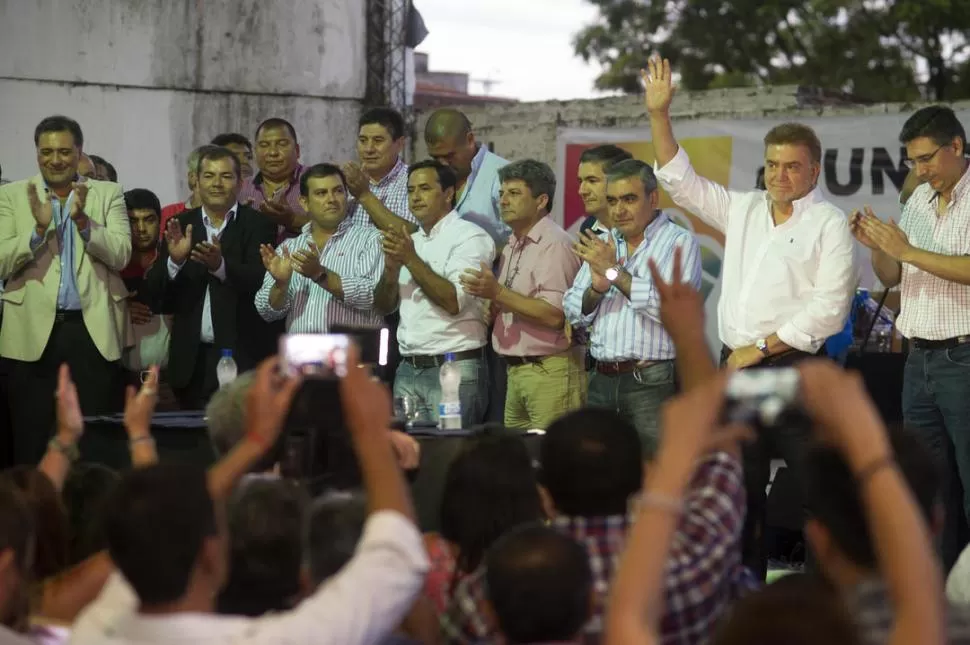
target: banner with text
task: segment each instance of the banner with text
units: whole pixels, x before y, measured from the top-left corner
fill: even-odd
[[[909,171],[904,164],[905,150],[898,140],[899,132],[909,113],[888,115],[874,115],[796,119],[816,130],[822,144],[823,155],[819,186],[826,198],[847,213],[868,204],[884,220],[900,218],[899,192]],[[764,158],[763,137],[771,127],[793,119],[765,118],[682,121],[674,122],[675,135],[700,174],[734,190],[754,190],[763,174]],[[579,197],[577,172],[580,156],[585,149],[609,142],[627,150],[636,158],[653,164],[654,157],[650,128],[646,127],[615,129],[597,128],[566,128],[558,130],[556,175],[559,179],[553,216],[569,230],[576,231],[585,216],[582,202]],[[662,194],[661,207],[676,221],[696,233],[702,248],[705,296],[707,301],[709,338],[716,340],[716,309],[724,237],[692,214],[676,206],[666,194]],[[868,250],[859,244],[862,286],[877,287],[869,262]],[[970,111],[964,110],[956,114],[964,124],[970,124]]]

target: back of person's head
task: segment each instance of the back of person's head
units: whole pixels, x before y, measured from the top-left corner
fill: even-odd
[[[735,604],[719,627],[712,642],[716,645],[834,645],[857,645],[861,644],[856,627],[838,593],[823,580],[814,576],[799,574],[790,574],[743,598]]]
[[[118,175],[117,171],[113,165],[101,156],[90,154],[90,158],[96,166],[100,166],[103,171],[105,181],[118,182]]]
[[[63,487],[62,496],[68,515],[71,530],[69,554],[69,564],[75,564],[107,548],[107,542],[104,532],[104,515],[107,503],[120,478],[117,472],[103,465],[90,463],[80,463],[71,468]]]
[[[559,418],[548,427],[542,440],[540,452],[540,482],[549,495],[557,513],[569,516],[592,517],[625,514],[630,496],[641,490],[643,474],[642,452],[639,436],[635,428],[616,413],[605,409],[586,408],[571,412]]]
[[[228,514],[230,552],[229,561],[229,578],[219,597],[218,612],[225,614],[258,616],[271,611],[281,611],[292,607],[299,600],[304,516],[309,499],[304,489],[294,480],[256,478],[243,481],[229,503]]]
[[[231,383],[215,392],[210,399],[205,410],[206,425],[211,443],[217,457],[225,456],[244,438],[246,430],[245,426],[247,397],[255,378],[255,369],[241,374]],[[250,472],[262,472],[272,469],[279,460],[282,449],[283,438],[281,437],[274,449],[267,452],[252,468]]]
[[[517,527],[503,536],[488,550],[485,560],[488,600],[508,645],[574,641],[589,619],[592,611],[592,575],[586,551],[572,539],[551,528],[539,525]]]
[[[305,549],[305,568],[310,588],[314,589],[334,575],[351,560],[361,537],[367,516],[366,500],[360,494],[336,492],[321,497],[313,503],[307,517]]]
[[[69,562],[70,527],[67,513],[60,495],[49,478],[34,467],[18,466],[3,472],[2,476],[10,481],[22,494],[32,512],[36,529],[33,576],[40,580],[56,575],[65,569]]]
[[[877,559],[857,479],[842,454],[832,446],[816,443],[806,452],[803,491],[810,518],[807,530],[810,540],[816,533],[811,527],[816,523],[822,527],[834,546],[856,566],[872,570],[877,569]],[[940,483],[933,458],[919,439],[912,433],[900,427],[890,427],[888,434],[901,473],[913,494],[929,526],[934,526]],[[819,557],[824,561],[826,553],[820,551]],[[812,544],[816,550],[825,545]]]
[[[467,439],[448,469],[445,479],[440,516],[442,537],[458,546],[458,571],[470,572],[479,566],[487,548],[503,533],[518,525],[539,520],[543,514],[534,468],[524,441],[518,436],[501,431],[486,430],[480,435]]]
[[[34,513],[25,497],[9,478],[0,478],[0,624],[13,629],[19,629],[25,626],[29,611],[29,589],[33,576],[33,556],[35,549],[35,530]]]
[[[196,465],[175,462],[163,463],[135,469],[124,474],[109,501],[106,513],[105,530],[111,558],[137,594],[142,604],[149,606],[175,602],[186,594],[197,567],[203,565],[214,568],[207,572],[215,578],[216,589],[220,586],[225,572],[225,560],[203,561],[203,552],[209,545],[209,540],[222,537],[215,507],[207,486],[206,470]],[[224,545],[215,544],[211,552],[224,554]]]

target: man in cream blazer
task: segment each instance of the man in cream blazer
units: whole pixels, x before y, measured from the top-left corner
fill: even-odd
[[[131,254],[130,228],[119,184],[80,178],[77,173],[84,138],[77,123],[66,117],[47,117],[37,127],[34,135],[40,175],[0,187],[0,279],[5,280],[0,352],[8,365],[15,462],[35,464],[47,449],[48,439],[53,449],[73,452],[54,436],[54,399],[60,365],[68,363],[84,415],[108,414],[119,411],[123,397],[120,357],[131,336],[125,298],[129,295],[118,272],[127,265]]]

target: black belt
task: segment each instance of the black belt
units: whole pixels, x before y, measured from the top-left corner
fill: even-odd
[[[83,321],[83,314],[81,310],[57,310],[54,319],[55,323],[61,323],[71,321]]]
[[[595,361],[595,365],[594,369],[600,374],[607,375],[619,375],[632,373],[639,369],[660,363],[662,361],[643,361],[634,360],[630,361]]]
[[[527,364],[540,364],[547,356],[514,356],[508,355],[503,357],[509,366],[519,366]]]
[[[909,340],[915,350],[940,350],[951,349],[960,345],[970,343],[970,335],[959,336],[941,340],[930,340],[918,338],[913,338]]]
[[[420,355],[402,356],[402,360],[419,369],[423,369],[435,367],[440,367],[445,361],[445,353],[438,355]],[[475,349],[451,353],[455,361],[475,358],[479,358],[483,356],[483,348]]]

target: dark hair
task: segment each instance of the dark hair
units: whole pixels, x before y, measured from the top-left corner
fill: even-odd
[[[206,160],[215,161],[226,159],[231,160],[234,168],[236,177],[241,179],[241,165],[238,158],[232,151],[227,148],[209,145],[201,147],[197,167],[197,173],[201,176],[201,169],[203,164]]]
[[[869,569],[876,569],[878,565],[873,543],[857,481],[851,469],[840,452],[831,446],[815,442],[805,454],[805,474],[803,485],[806,505],[811,516],[825,527],[842,553],[858,566]],[[890,427],[888,434],[900,471],[913,494],[928,524],[932,524],[934,511],[939,495],[940,481],[934,461],[924,445],[914,434],[899,427]]]
[[[789,574],[755,592],[740,599],[717,628],[712,644],[717,645],[774,645],[778,643],[789,645],[856,645],[861,642],[855,624],[838,592],[821,579],[811,575]]]
[[[10,482],[21,492],[33,515],[33,524],[36,529],[33,574],[36,579],[42,580],[60,573],[67,567],[69,560],[70,528],[67,513],[59,493],[49,478],[35,467],[25,466],[16,466],[3,472],[3,478]]]
[[[814,130],[809,126],[798,123],[783,123],[772,128],[764,137],[764,145],[800,145],[807,148],[814,163],[821,163],[822,149],[820,141]]]
[[[121,477],[117,472],[103,465],[91,463],[79,463],[72,467],[65,481],[62,493],[62,499],[67,510],[70,527],[69,566],[76,564],[107,548],[107,542],[104,531],[104,515],[109,498]]]
[[[607,144],[589,148],[583,151],[579,159],[579,163],[599,163],[603,165],[604,171],[614,164],[626,160],[633,159],[633,156],[628,151],[611,144]]]
[[[254,138],[258,139],[260,133],[263,129],[270,128],[286,128],[289,132],[295,144],[298,144],[297,134],[292,124],[286,120],[281,118],[273,117],[274,118],[269,118],[260,123],[256,129]]]
[[[35,515],[28,501],[20,490],[9,477],[0,477],[0,553],[10,548],[13,553],[15,563],[23,575],[30,579],[33,568],[32,556],[34,552],[35,530]]]
[[[45,118],[36,126],[34,133],[34,142],[36,147],[39,143],[39,139],[42,134],[53,132],[70,132],[73,138],[75,147],[83,147],[83,134],[80,125],[74,120],[68,117],[56,115]]]
[[[223,133],[218,135],[217,135],[211,140],[210,144],[215,146],[226,147],[233,144],[246,146],[251,152],[252,148],[252,142],[245,136],[238,133]]]
[[[345,188],[347,184],[345,176],[341,169],[336,165],[328,163],[320,163],[313,166],[304,172],[300,179],[300,195],[307,198],[309,194],[309,180],[313,178],[322,178],[332,176],[338,176]]]
[[[313,586],[318,586],[335,574],[351,560],[362,534],[367,515],[366,500],[360,494],[332,493],[317,500],[309,511],[305,544],[306,563]]]
[[[637,159],[628,159],[615,163],[605,170],[607,183],[619,180],[633,178],[638,178],[641,182],[645,195],[649,195],[657,190],[658,183],[652,167],[648,164]]]
[[[545,163],[530,159],[523,159],[509,164],[499,169],[498,174],[500,182],[515,180],[522,180],[528,187],[534,199],[543,194],[547,195],[548,199],[546,210],[551,212],[556,189],[556,177],[554,171]]]
[[[480,435],[467,439],[446,472],[440,509],[441,535],[458,547],[457,571],[467,573],[474,571],[480,563],[487,548],[503,533],[516,526],[541,519],[543,514],[535,473],[526,445],[520,437],[502,432],[486,431]]]
[[[175,602],[185,594],[205,540],[216,535],[218,530],[213,502],[208,490],[205,470],[197,465],[175,462],[164,462],[132,470],[124,474],[107,507],[105,529],[111,558],[138,595],[143,606]]]
[[[959,138],[962,143],[962,152],[966,154],[966,135],[964,127],[950,107],[939,105],[924,107],[917,111],[906,120],[900,132],[899,139],[901,143],[906,144],[917,138],[926,137],[932,140],[939,146],[948,145],[954,138]]]
[[[217,605],[219,613],[256,617],[271,611],[281,611],[292,607],[300,592],[300,570],[302,563],[302,544],[304,516],[309,499],[305,490],[295,481],[278,479],[254,479],[245,482],[237,489],[229,505],[229,527],[230,545],[229,578],[218,599]]]
[[[643,474],[642,451],[638,433],[632,425],[613,411],[595,408],[586,408],[571,412],[554,421],[547,429],[540,446],[540,481],[550,495],[558,511],[568,516],[592,517],[626,514],[629,497],[641,489]]]
[[[118,174],[114,166],[102,157],[93,154],[89,154],[89,157],[95,166],[101,165],[105,168],[109,181],[114,182],[118,182]]]
[[[388,132],[393,140],[398,140],[405,136],[405,123],[402,115],[395,109],[388,107],[375,107],[364,112],[361,116],[358,122],[358,130],[365,125],[377,124],[383,126]]]
[[[430,159],[412,164],[408,169],[408,179],[414,173],[423,169],[433,169],[436,171],[439,183],[443,191],[450,188],[456,189],[452,201],[452,208],[457,202],[457,176],[454,170],[449,166],[433,159]]]
[[[576,639],[591,615],[592,574],[586,550],[569,537],[543,525],[530,525],[514,529],[498,539],[489,550],[485,559],[487,596],[508,645],[524,645],[534,643],[570,642]]]
[[[152,191],[145,189],[137,188],[124,192],[124,199],[126,207],[128,211],[139,209],[153,210],[156,214],[160,215],[161,211],[161,205],[157,196]]]

